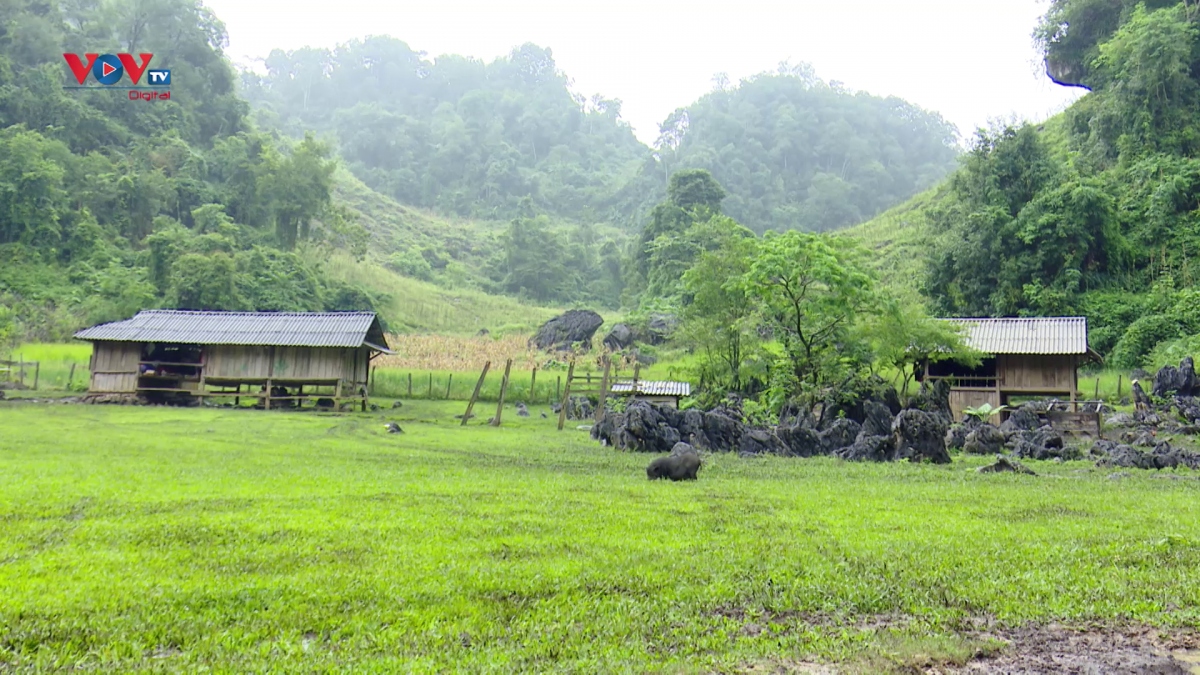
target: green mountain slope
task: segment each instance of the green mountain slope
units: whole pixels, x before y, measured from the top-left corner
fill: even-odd
[[[1066,111],[1042,125],[999,125],[978,133],[959,170],[939,188],[843,233],[876,249],[880,273],[889,283],[909,290],[921,288],[930,307],[939,314],[965,316],[1026,316],[1080,314],[1088,316],[1091,344],[1119,367],[1147,365],[1200,333],[1200,278],[1193,262],[1200,243],[1200,15],[1189,3],[1171,0],[1146,3],[1055,0],[1037,33],[1054,79],[1091,89]]]

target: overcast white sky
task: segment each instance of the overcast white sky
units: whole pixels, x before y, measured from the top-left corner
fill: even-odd
[[[242,64],[267,55],[272,48],[327,47],[370,34],[391,35],[432,56],[454,53],[490,60],[527,41],[551,48],[558,66],[574,80],[575,91],[623,100],[623,115],[643,141],[653,142],[658,124],[675,108],[685,106],[712,89],[713,75],[724,71],[732,81],[775,67],[782,60],[811,63],[820,78],[879,95],[895,95],[942,114],[966,137],[991,118],[1015,115],[1037,121],[1061,110],[1082,92],[1057,86],[1044,77],[1030,36],[1046,0],[745,0],[705,3],[694,0],[611,0],[589,3],[556,0],[400,0],[390,3],[367,0],[204,0],[226,24],[230,36],[229,57]]]

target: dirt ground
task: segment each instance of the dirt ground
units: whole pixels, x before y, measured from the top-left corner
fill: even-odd
[[[976,658],[965,666],[948,670],[929,670],[930,673],[1029,675],[1057,674],[1070,675],[1134,674],[1139,675],[1187,675],[1200,674],[1200,633],[1164,632],[1149,628],[1071,628],[1055,625],[1028,627],[1010,631],[982,632],[978,637],[999,639],[1009,645],[993,658]]]
[[[861,675],[878,673],[920,675],[1200,675],[1200,631],[1162,631],[1154,628],[1093,626],[1069,627],[1055,624],[1008,629],[991,627],[980,621],[977,628],[963,631],[962,643],[978,645],[974,656],[964,658],[942,655],[922,649],[900,653],[883,643],[881,652],[894,652],[889,656],[868,653],[863,659],[836,665],[805,661],[778,661],[756,664],[739,672],[750,675]],[[885,618],[858,624],[857,628],[894,629],[903,626],[905,622]]]

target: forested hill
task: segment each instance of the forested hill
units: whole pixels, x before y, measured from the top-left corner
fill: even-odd
[[[685,109],[678,110],[665,120],[657,146],[663,173],[692,168],[708,169],[728,193],[723,205],[724,212],[755,231],[796,229],[823,231],[856,224],[938,183],[957,166],[957,130],[940,116],[893,97],[885,98],[845,91],[839,84],[822,82],[809,68],[784,65],[775,73],[753,77],[732,88],[725,84]]]
[[[939,188],[845,234],[874,246],[885,275],[922,291],[932,309],[946,316],[1087,315],[1092,345],[1117,366],[1130,367],[1175,361],[1200,347],[1200,277],[1194,261],[1200,246],[1200,9],[1181,0],[1159,0],[1149,3],[1103,0],[1054,0],[1036,33],[1052,76],[1061,83],[1085,86],[1091,91],[1064,113],[1041,125],[1021,124],[995,127],[978,133],[961,169]]]
[[[327,148],[312,139],[282,143],[254,130],[246,116],[250,106],[236,92],[237,77],[221,50],[225,39],[223,24],[196,0],[127,0],[52,3],[19,1],[0,4],[0,345],[11,339],[63,339],[83,324],[124,318],[143,308],[318,310],[372,308],[372,297],[321,272],[316,246],[361,250],[365,235],[331,200],[334,163]],[[171,70],[170,100],[130,100],[125,90],[111,88],[63,89],[75,83],[63,54],[152,53],[150,68]]]
[[[642,225],[650,208],[664,199],[669,174],[688,168],[708,168],[729,192],[725,210],[755,230],[824,230],[856,223],[933,185],[954,167],[956,131],[937,115],[904,102],[845,91],[821,81],[806,67],[782,67],[732,86],[727,84],[666,118],[654,149],[641,145],[620,115],[621,101],[572,94],[549,49],[527,44],[490,63],[454,55],[428,59],[393,37],[373,37],[328,50],[309,48],[269,55],[266,75],[244,74],[245,91],[261,123],[298,138],[308,129],[335,137],[346,163],[364,183],[400,202],[458,216],[507,219],[535,212],[583,223],[607,222],[634,230]]]
[[[650,154],[620,117],[620,102],[596,97],[588,100],[572,95],[549,50],[528,44],[490,63],[454,55],[428,60],[397,39],[375,36],[330,50],[307,48],[288,53],[276,49],[266,60],[267,76],[244,75],[246,96],[259,110],[262,122],[299,138],[308,129],[337,136],[341,156],[364,183],[400,202],[458,216],[504,219],[525,215],[530,209],[583,222],[610,219],[613,195],[635,176]]]

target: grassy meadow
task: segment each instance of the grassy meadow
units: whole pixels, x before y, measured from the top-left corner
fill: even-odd
[[[958,458],[950,466],[849,464],[836,461],[710,456],[695,483],[648,482],[643,471],[649,456],[604,449],[572,426],[558,433],[554,418],[518,418],[509,407],[503,427],[458,426],[459,403],[409,401],[400,409],[371,415],[0,403],[0,672],[5,670],[407,672],[758,672],[822,660],[873,673],[960,662],[1001,648],[963,632],[973,622],[1107,621],[1194,627],[1200,620],[1200,521],[1194,517],[1200,484],[1191,472],[1114,472],[1083,463],[1028,462],[1039,476],[977,474],[983,460]],[[406,433],[387,434],[382,423],[397,420]]]

